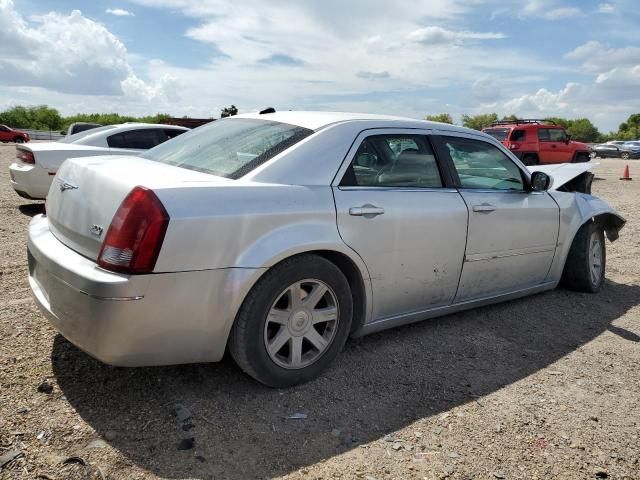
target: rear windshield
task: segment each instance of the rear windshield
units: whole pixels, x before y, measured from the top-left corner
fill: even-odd
[[[151,160],[232,179],[239,178],[313,133],[312,130],[288,124],[258,119],[228,118],[213,122],[193,130],[147,151],[141,156]]]
[[[495,138],[499,141],[504,141],[507,139],[510,129],[506,128],[491,128],[493,129],[488,129],[482,130],[486,133],[494,137]]]

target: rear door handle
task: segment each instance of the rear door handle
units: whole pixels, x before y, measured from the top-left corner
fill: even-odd
[[[488,204],[484,204],[480,205],[475,205],[471,208],[474,212],[485,213],[490,213],[496,210],[496,207],[492,205]]]
[[[361,207],[353,207],[349,208],[349,214],[352,216],[358,216],[373,217],[384,214],[384,209],[382,208],[367,204]]]

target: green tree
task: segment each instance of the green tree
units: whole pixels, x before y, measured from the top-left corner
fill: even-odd
[[[567,128],[567,132],[571,135],[572,139],[589,143],[595,143],[601,141],[602,136],[596,126],[587,118],[583,118],[579,119],[571,120]]]
[[[452,117],[449,113],[442,113],[438,114],[428,115],[424,118],[429,121],[444,123],[448,124],[452,124],[454,123]]]
[[[515,114],[511,114],[511,115],[504,116],[502,119],[502,121],[515,121],[519,120],[517,116]]]
[[[498,121],[498,116],[495,112],[490,114],[481,114],[473,116],[467,115],[462,115],[462,122],[463,126],[469,128],[477,130],[481,130],[484,128],[490,127],[492,123]]]
[[[621,123],[619,127],[618,133],[616,135],[617,139],[624,140],[633,140],[640,139],[640,113],[636,113],[629,116],[626,122]]]
[[[226,107],[221,110],[221,118],[224,118],[236,115],[238,114],[238,110],[236,106],[234,105],[229,106],[231,107]]]

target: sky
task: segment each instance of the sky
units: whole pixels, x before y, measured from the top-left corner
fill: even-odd
[[[640,11],[637,0],[511,0],[241,0],[0,0],[0,110],[15,105],[47,104],[66,114],[110,111],[135,115],[166,113],[176,116],[218,117],[221,109],[234,103],[242,113],[272,107],[281,110],[324,110],[391,114],[417,118],[448,111],[459,123],[461,114],[494,113],[524,117],[560,116],[570,118],[588,117],[603,131],[615,130],[630,114],[640,112]]]

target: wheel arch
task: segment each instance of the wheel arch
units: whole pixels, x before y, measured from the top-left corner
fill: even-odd
[[[280,252],[265,262],[266,268],[261,269],[260,273],[252,279],[251,284],[247,286],[244,298],[254,289],[264,275],[269,271],[281,263],[303,255],[316,255],[325,259],[336,265],[345,276],[349,284],[353,301],[353,319],[350,334],[354,336],[359,336],[360,331],[367,320],[372,309],[372,291],[368,271],[365,264],[355,252],[349,253],[343,250],[326,246],[320,246],[313,248],[308,246],[307,248],[297,248],[284,252]],[[244,303],[243,299],[236,309],[233,320],[228,328],[229,332]]]

